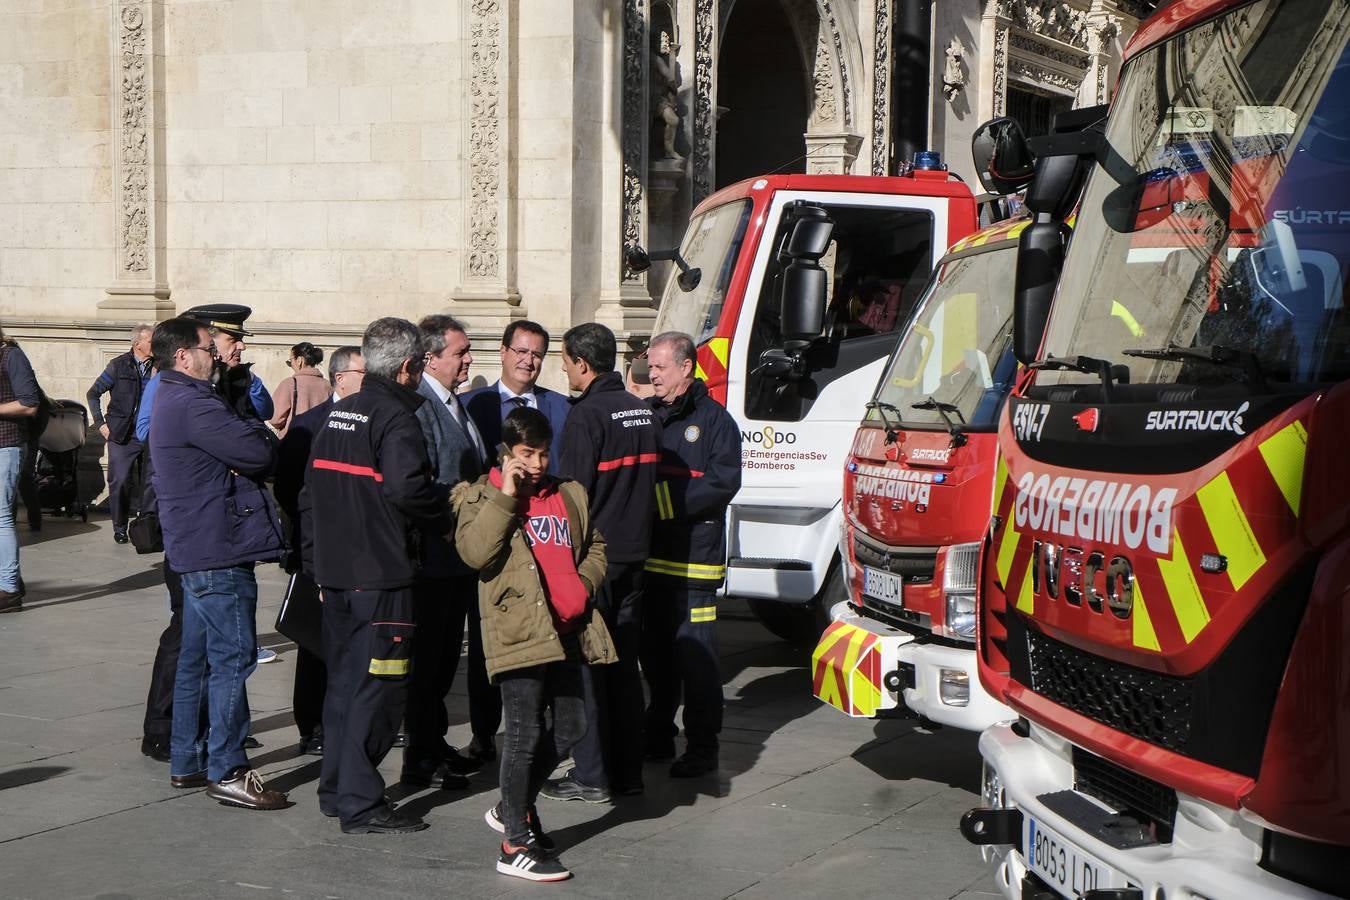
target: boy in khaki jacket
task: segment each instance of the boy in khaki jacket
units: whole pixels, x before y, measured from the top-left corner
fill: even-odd
[[[574,482],[557,480],[546,474],[552,430],[547,418],[535,409],[524,407],[512,411],[502,423],[502,442],[506,450],[501,465],[472,484],[458,486],[451,497],[457,517],[456,546],[464,563],[479,570],[479,603],[488,676],[501,687],[505,730],[501,760],[501,802],[484,814],[488,825],[505,835],[496,869],[501,873],[534,881],[560,881],[571,874],[553,855],[557,847],[540,825],[534,802],[544,781],[587,730],[581,688],[581,664],[612,663],[618,658],[601,616],[593,615],[593,592],[603,583],[606,567],[603,537],[591,527],[585,490]],[[552,730],[545,725],[544,710],[552,707]]]

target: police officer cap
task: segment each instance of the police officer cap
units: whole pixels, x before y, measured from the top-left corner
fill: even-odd
[[[230,333],[238,337],[253,335],[244,329],[244,323],[252,312],[250,307],[238,304],[217,303],[197,306],[182,313],[182,317],[196,320],[206,326]]]

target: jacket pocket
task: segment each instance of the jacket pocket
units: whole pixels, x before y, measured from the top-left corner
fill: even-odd
[[[535,630],[533,611],[534,603],[515,589],[508,588],[496,601],[491,610],[492,622],[499,642],[504,648],[527,641],[535,636]]]
[[[258,558],[276,558],[286,544],[279,517],[269,496],[255,483],[248,479],[237,476],[234,480],[234,492],[225,498],[227,525],[231,545],[243,554],[258,554]]]

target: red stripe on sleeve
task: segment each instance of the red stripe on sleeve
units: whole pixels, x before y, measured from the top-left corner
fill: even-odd
[[[371,467],[354,465],[331,460],[316,458],[312,464],[315,469],[322,469],[347,474],[372,478],[377,482],[383,482],[383,475]]]
[[[631,455],[599,462],[597,466],[597,471],[602,472],[609,471],[628,466],[659,462],[661,455],[657,453],[645,453],[638,455]]]

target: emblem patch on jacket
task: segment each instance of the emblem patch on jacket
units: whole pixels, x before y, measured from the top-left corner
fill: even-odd
[[[698,441],[701,435],[701,429],[696,425],[690,425],[683,431],[683,436],[686,441],[690,443],[693,443]]]

